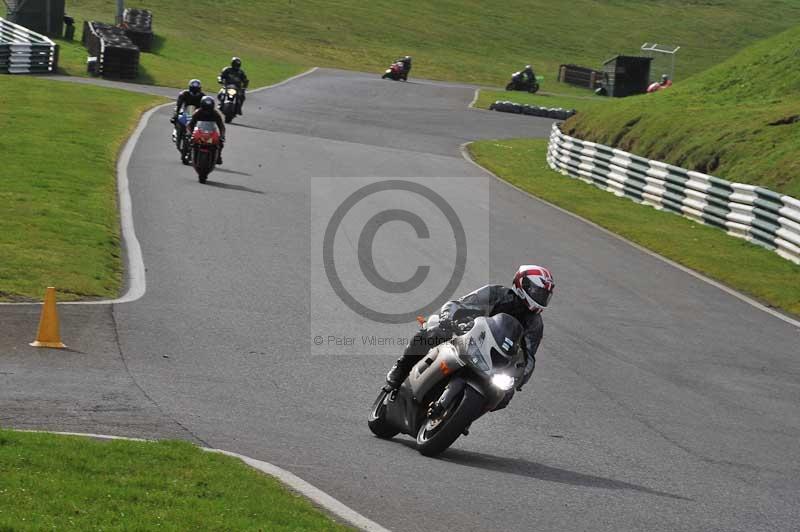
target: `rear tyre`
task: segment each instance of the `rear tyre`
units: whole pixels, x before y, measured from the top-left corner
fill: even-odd
[[[417,435],[418,451],[425,456],[435,456],[447,449],[469,426],[482,412],[485,400],[478,392],[468,385],[460,399],[454,400],[449,407],[438,417],[434,419],[427,418],[422,425]]]
[[[385,401],[389,392],[383,389],[373,404],[368,419],[368,425],[371,431],[378,437],[384,439],[389,439],[400,433],[385,420],[386,408]]]

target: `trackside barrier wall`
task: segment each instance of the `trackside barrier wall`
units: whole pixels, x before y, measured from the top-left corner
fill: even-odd
[[[553,124],[548,150],[547,161],[551,168],[565,175],[577,178],[620,196],[626,196],[638,202],[677,213],[701,223],[721,228],[731,235],[742,238],[772,250],[792,262],[800,264],[800,200],[757,186],[729,182],[719,178],[684,169],[658,161],[649,160],[617,149],[571,137],[562,133],[558,124]]]
[[[49,38],[0,17],[0,72],[5,72],[13,74],[22,73],[46,73],[55,71],[57,67],[57,45]]]

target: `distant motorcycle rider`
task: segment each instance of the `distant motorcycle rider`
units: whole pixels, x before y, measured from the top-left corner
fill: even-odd
[[[526,65],[524,69],[521,72],[523,81],[527,84],[531,84],[535,79],[535,74],[533,70],[531,65]]]
[[[245,100],[245,91],[249,84],[249,80],[241,67],[242,62],[238,56],[231,59],[231,65],[223,69],[218,77],[218,81],[224,88],[227,84],[236,86],[238,90],[237,115],[242,115],[242,107]],[[221,90],[218,96],[221,106],[222,102],[223,94]]]
[[[188,125],[188,131],[193,132],[198,122],[202,121],[215,122],[220,131],[220,144],[217,153],[217,160],[216,164],[222,165],[222,151],[224,146],[226,130],[223,117],[216,109],[214,99],[210,96],[206,96],[202,98],[199,108],[194,112]]]
[[[182,134],[181,125],[177,120],[183,110],[192,106],[196,109],[200,107],[201,100],[205,95],[202,90],[201,82],[197,79],[192,79],[189,83],[187,89],[180,92],[177,99],[175,109],[170,121],[175,127],[175,131],[173,135],[173,141],[177,141],[177,138]]]
[[[401,63],[403,69],[401,75],[401,79],[407,81],[412,65],[412,57],[407,55],[395,61]]]
[[[548,269],[534,265],[524,265],[519,267],[510,288],[499,285],[487,285],[457,300],[446,303],[441,309],[439,315],[439,324],[433,328],[420,330],[413,338],[403,354],[389,371],[386,378],[388,387],[394,389],[398,388],[406,378],[415,364],[433,347],[450,339],[463,320],[483,316],[489,317],[501,313],[506,313],[517,319],[523,327],[524,331],[521,346],[526,359],[526,363],[521,380],[517,382],[516,389],[521,390],[531,377],[535,367],[535,355],[539,347],[543,334],[543,324],[541,313],[549,304],[555,285],[553,278]],[[499,408],[505,407],[514,391],[512,391]]]

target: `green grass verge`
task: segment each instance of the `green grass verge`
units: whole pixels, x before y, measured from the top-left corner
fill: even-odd
[[[234,458],[205,452],[186,442],[155,442],[101,441],[85,438],[0,430],[0,531],[43,530],[208,530],[343,531],[352,529],[335,523],[305,499],[288,491],[275,479],[262,474]]]
[[[769,305],[795,315],[800,315],[800,267],[763,248],[729,236],[719,230],[670,213],[659,211],[624,198],[620,198],[576,179],[571,179],[549,169],[546,160],[547,140],[512,140],[475,142],[468,147],[476,161],[510,183],[536,196],[577,214],[653,251],[758,299]],[[730,267],[736,263],[747,267]]]
[[[69,300],[117,296],[121,281],[120,237],[116,195],[115,162],[121,145],[142,112],[162,100],[151,96],[23,77],[0,76],[0,123],[9,125],[0,129],[0,153],[4,154],[0,174],[0,300],[42,299],[45,286],[57,286],[60,300]]]
[[[683,45],[678,62],[678,74],[682,77],[711,67],[746,45],[790,27],[800,16],[800,5],[794,0],[733,0],[700,2],[693,0],[573,0],[567,4],[543,0],[506,0],[500,3],[477,0],[440,0],[434,3],[417,0],[300,0],[194,0],[189,4],[180,0],[139,0],[135,6],[154,10],[154,29],[159,38],[155,54],[142,54],[143,79],[166,85],[183,85],[188,77],[199,77],[208,84],[231,55],[242,55],[245,67],[258,86],[269,81],[271,68],[283,68],[283,74],[293,71],[291,65],[320,65],[379,72],[397,55],[410,54],[416,58],[413,75],[438,79],[456,79],[504,86],[510,73],[531,62],[545,78],[545,87],[555,82],[560,63],[576,63],[595,67],[619,52],[635,53],[643,42],[655,40]],[[115,4],[106,0],[73,0],[68,3],[68,12],[81,24],[84,18],[112,22]],[[63,61],[70,73],[82,71],[85,54],[67,52]]]
[[[797,67],[800,31],[798,27],[747,48],[726,62],[685,82],[679,82],[667,91],[623,99],[606,106],[594,106],[566,122],[565,132],[574,136],[612,146],[650,158],[721,177],[730,181],[757,184],[794,197],[800,197],[800,73]]]

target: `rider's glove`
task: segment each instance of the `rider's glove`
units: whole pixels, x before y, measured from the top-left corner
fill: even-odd
[[[174,116],[170,118],[170,122],[171,124],[175,124],[176,120],[176,117]]]
[[[221,136],[220,139],[220,144],[224,144],[225,142],[225,136]]]

